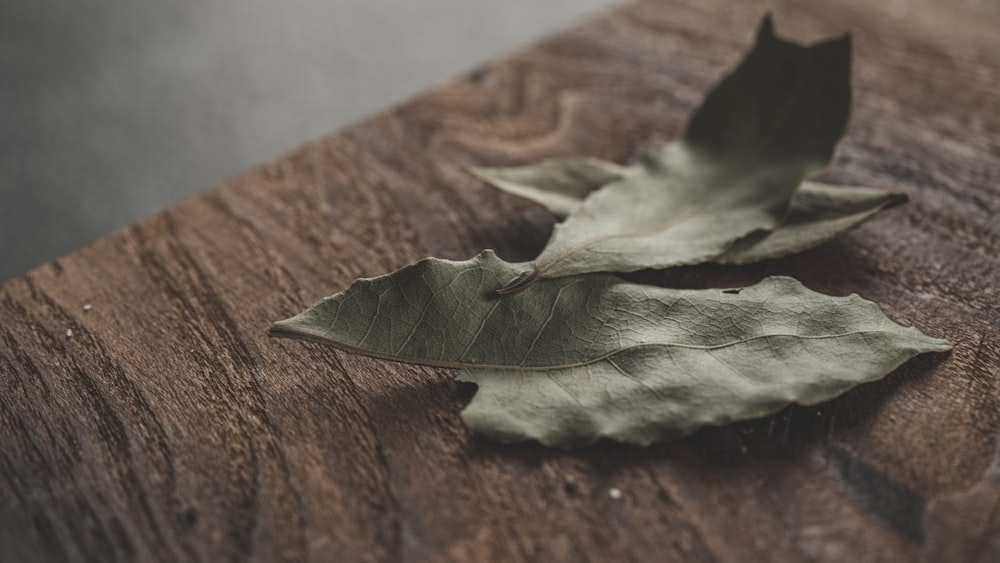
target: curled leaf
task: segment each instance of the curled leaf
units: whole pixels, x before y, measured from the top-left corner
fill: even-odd
[[[502,299],[494,294],[497,284],[531,271],[530,265],[506,263],[488,251],[467,262],[427,259],[385,276],[355,281],[347,290],[319,302],[297,316],[273,325],[271,335],[323,342],[344,350],[390,360],[461,369],[459,379],[479,384],[479,390],[462,415],[472,429],[505,442],[530,440],[561,447],[583,446],[603,437],[639,445],[682,436],[700,427],[762,416],[791,403],[810,404],[828,400],[857,384],[882,377],[918,353],[949,350],[948,343],[891,322],[874,304],[857,297],[831,297],[812,292],[791,278],[770,278],[740,291],[667,289],[628,282],[608,273],[540,280],[528,291]]]
[[[787,218],[778,228],[768,231],[759,231],[737,241],[723,254],[710,261],[722,264],[745,264],[779,257],[803,251],[826,242],[866,221],[882,209],[907,200],[905,195],[874,188],[855,186],[832,186],[805,181],[792,199]]]
[[[533,265],[538,280],[598,271],[627,271],[700,263],[722,255],[734,242],[755,232],[778,228],[787,212],[793,192],[806,176],[825,166],[845,128],[850,106],[850,36],[807,47],[776,38],[769,17],[761,27],[756,44],[739,66],[712,90],[689,123],[683,138],[645,154],[636,170],[590,194],[556,229]],[[524,282],[504,288],[506,294],[522,289]]]
[[[792,196],[787,216],[775,230],[756,232],[736,241],[720,255],[705,261],[726,264],[744,264],[779,257],[808,249],[823,243],[861,224],[886,207],[904,200],[904,195],[874,188],[850,186],[833,186],[805,180]],[[546,160],[535,165],[509,168],[476,168],[472,172],[482,180],[500,189],[541,204],[558,217],[565,217],[591,193],[632,173],[638,169],[592,158]]]

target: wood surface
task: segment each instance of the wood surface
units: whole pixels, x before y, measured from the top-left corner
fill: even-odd
[[[1000,9],[988,3],[757,2],[680,0],[634,2],[481,68],[339,134],[323,139],[0,287],[0,561],[517,561],[1000,561],[1000,220]],[[457,416],[473,391],[453,382],[451,371],[390,363],[265,336],[268,326],[361,277],[386,273],[425,256],[465,259],[488,247],[510,261],[534,258],[554,223],[543,209],[488,187],[463,171],[469,165],[509,165],[580,153],[624,162],[650,140],[674,138],[709,86],[740,59],[766,9],[774,10],[778,34],[808,41],[853,30],[855,106],[851,126],[823,180],[891,188],[909,194],[911,200],[830,244],[796,256],[746,267],[698,267],[637,277],[691,287],[748,283],[772,274],[792,275],[819,292],[861,295],[882,305],[889,317],[955,343],[952,354],[920,356],[887,377],[820,406],[790,408],[765,419],[703,430],[685,439],[642,449],[609,443],[578,451],[498,445],[472,435]]]

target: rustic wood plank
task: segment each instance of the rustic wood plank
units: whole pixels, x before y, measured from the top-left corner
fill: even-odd
[[[765,6],[716,0],[634,3],[481,69],[348,130],[315,143],[0,287],[0,559],[5,561],[224,560],[636,560],[990,561],[1000,559],[1000,288],[1000,42],[998,9],[971,1],[956,5],[771,2],[780,33],[806,39],[850,29],[855,32],[855,109],[850,129],[825,180],[892,187],[912,198],[842,239],[797,256],[742,268],[698,267],[644,277],[692,286],[748,282],[773,274],[793,275],[820,292],[860,294],[881,304],[890,317],[956,343],[950,356],[917,358],[888,377],[821,406],[792,408],[765,419],[702,431],[686,439],[643,449],[607,443],[575,452],[496,445],[471,435],[457,416],[470,391],[456,386],[447,370],[393,364],[265,336],[267,326],[360,277],[385,273],[426,255],[464,259],[487,247],[512,260],[530,259],[543,246],[553,219],[540,208],[488,188],[463,172],[471,164],[504,165],[580,153],[624,161],[649,139],[674,137],[705,91],[748,45]]]

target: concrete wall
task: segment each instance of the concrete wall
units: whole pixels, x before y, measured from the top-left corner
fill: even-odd
[[[279,2],[260,0],[0,0],[0,280],[13,277],[245,169],[401,100],[456,73],[548,33],[613,3],[608,0],[293,0]]]

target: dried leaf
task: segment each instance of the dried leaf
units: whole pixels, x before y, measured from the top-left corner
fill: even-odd
[[[689,123],[683,138],[644,155],[636,172],[595,191],[555,228],[547,245],[535,261],[533,272],[505,286],[503,293],[517,291],[536,280],[600,271],[629,271],[704,262],[724,253],[734,242],[753,233],[778,227],[787,213],[792,194],[805,177],[825,166],[845,128],[850,106],[850,36],[807,47],[775,38],[769,17],[762,26],[756,44],[740,65],[713,89]]]
[[[873,188],[849,186],[833,186],[805,180],[792,196],[787,218],[773,231],[760,231],[737,241],[722,254],[705,261],[728,264],[743,264],[779,257],[811,248],[859,225],[887,206],[906,200],[904,195]],[[593,158],[549,159],[534,165],[509,168],[476,168],[471,171],[482,180],[500,189],[536,202],[546,207],[557,217],[565,217],[592,192],[638,171],[638,167],[629,167]]]
[[[270,334],[324,342],[346,351],[391,360],[460,369],[459,379],[479,384],[479,391],[462,416],[473,429],[504,442],[530,440],[561,447],[585,445],[605,437],[637,445],[682,436],[704,426],[763,416],[791,403],[811,404],[830,399],[857,384],[882,377],[918,353],[949,350],[948,343],[891,322],[874,304],[857,297],[830,297],[812,292],[791,278],[772,277],[742,291],[669,289],[627,282],[611,274],[594,274],[539,281],[532,289],[503,299],[493,293],[498,284],[531,269],[527,264],[507,264],[488,251],[464,263],[430,258],[382,277],[358,280],[345,291],[321,301],[296,317],[274,324]]]
[[[781,226],[771,231],[759,231],[737,241],[722,255],[710,261],[722,264],[745,264],[779,257],[803,251],[828,241],[866,221],[883,208],[905,201],[905,195],[874,188],[851,186],[832,186],[805,181],[793,197],[787,217]]]
[[[637,167],[623,166],[597,158],[568,158],[545,160],[533,165],[505,168],[474,167],[469,171],[482,180],[504,191],[544,205],[554,216],[565,218],[591,193],[609,184],[619,181],[627,175],[638,171]]]

